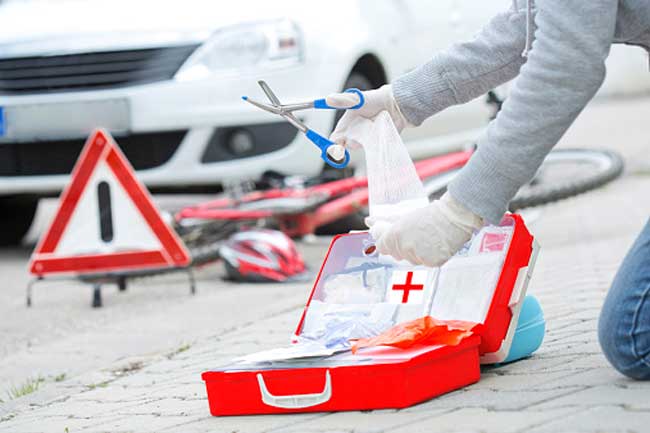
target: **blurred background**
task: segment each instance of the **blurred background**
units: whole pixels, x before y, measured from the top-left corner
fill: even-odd
[[[0,228],[0,245],[18,244],[30,227],[40,198],[59,195],[90,130],[101,126],[112,132],[140,178],[154,192],[218,192],[226,181],[256,180],[266,171],[317,177],[325,168],[313,146],[288,123],[241,102],[241,95],[261,96],[256,81],[264,78],[284,101],[306,101],[351,87],[366,89],[379,87],[429,59],[434,53],[477,32],[490,16],[510,6],[510,1],[406,0],[305,2],[285,0],[221,2],[193,0],[178,1],[126,0],[1,0],[0,5]],[[447,110],[404,136],[414,159],[461,148],[474,140],[495,110],[483,97],[471,103]],[[647,74],[648,55],[637,48],[616,46],[609,61],[609,76],[598,97],[643,94],[650,90]],[[303,112],[302,121],[324,134],[332,130],[338,112]],[[500,98],[507,95],[507,86],[496,91]]]

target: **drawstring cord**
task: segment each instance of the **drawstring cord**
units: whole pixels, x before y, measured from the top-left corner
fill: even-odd
[[[533,30],[533,26],[532,19],[533,21],[532,12],[532,6],[533,0],[527,0],[526,5],[526,38],[524,51],[522,53],[522,57],[527,57],[532,45]],[[512,0],[512,5],[515,12],[518,12],[518,7],[517,0]]]
[[[526,38],[525,47],[522,56],[526,58],[531,48],[532,40],[532,33],[533,29],[532,18],[532,0],[527,0],[526,15]]]

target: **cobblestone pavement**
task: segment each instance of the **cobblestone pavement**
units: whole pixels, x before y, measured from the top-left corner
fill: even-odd
[[[34,338],[35,327],[1,324],[8,347],[0,356],[0,380],[23,378],[31,371],[44,372],[44,381],[35,393],[0,403],[0,432],[380,432],[536,432],[581,431],[589,432],[650,431],[650,384],[631,381],[611,370],[599,349],[596,336],[597,317],[605,294],[620,261],[650,213],[650,136],[646,119],[650,118],[650,99],[639,99],[602,103],[590,108],[563,142],[563,146],[616,147],[625,155],[629,167],[623,178],[595,192],[527,212],[530,228],[543,245],[529,291],[538,297],[544,308],[548,330],[543,346],[532,358],[497,368],[484,368],[480,383],[404,410],[278,416],[210,417],[200,373],[237,355],[285,344],[298,319],[308,286],[218,286],[212,270],[202,273],[198,295],[190,300],[183,293],[181,277],[145,282],[135,290],[109,298],[113,305],[87,314],[87,303],[77,300],[78,308],[64,305],[64,295],[42,291],[32,312],[8,310],[9,317],[18,324],[25,313],[35,322],[46,309],[62,309],[55,319],[74,329],[76,313],[86,331],[68,333],[43,329],[44,341]],[[313,263],[318,263],[326,245],[324,241],[302,247]],[[9,330],[33,341],[27,349],[5,334]],[[27,258],[0,261],[4,271],[16,273],[16,263]],[[149,309],[130,307],[147,294],[153,297]],[[611,123],[613,119],[628,119],[624,125]],[[67,371],[66,377],[54,377],[57,371]]]

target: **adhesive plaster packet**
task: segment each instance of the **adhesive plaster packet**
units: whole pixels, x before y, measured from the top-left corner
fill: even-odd
[[[477,255],[471,255],[463,257],[454,257],[442,267],[435,291],[430,315],[441,320],[460,320],[478,323],[483,323],[492,300],[503,261],[504,255],[500,252],[490,252]]]

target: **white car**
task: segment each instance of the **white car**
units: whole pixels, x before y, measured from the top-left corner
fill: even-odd
[[[468,38],[493,14],[508,7],[510,1],[337,0],[328,2],[251,0],[230,1],[100,0],[0,0],[0,228],[0,244],[18,243],[30,225],[39,197],[60,193],[89,131],[100,126],[110,130],[146,185],[154,191],[212,186],[243,178],[256,179],[268,169],[290,174],[316,175],[324,169],[317,149],[289,124],[240,101],[243,94],[263,99],[256,81],[264,78],[285,102],[310,100],[349,87],[374,88],[413,68],[453,42]],[[404,136],[414,158],[439,153],[471,141],[488,120],[491,108],[482,99],[448,110]],[[300,117],[312,128],[325,136],[333,127],[335,112],[303,112]],[[636,83],[624,74],[625,87],[636,89]]]

